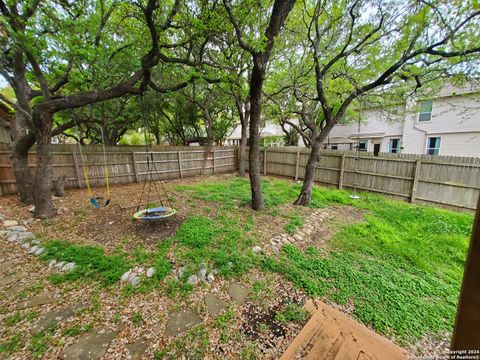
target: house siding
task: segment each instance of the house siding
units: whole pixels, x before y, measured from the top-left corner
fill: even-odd
[[[356,138],[359,133],[361,139],[368,140],[368,151],[373,151],[373,143],[381,143],[380,152],[388,152],[390,139],[399,138],[401,142],[401,153],[425,154],[427,143],[429,137],[441,137],[439,155],[466,156],[473,156],[480,157],[480,93],[456,92],[454,97],[444,91],[439,94],[444,96],[432,100],[432,116],[430,122],[418,122],[418,99],[410,98],[403,107],[399,107],[398,115],[393,115],[379,109],[370,109],[361,112],[360,132],[357,123],[336,126],[331,132],[329,140],[330,144]]]

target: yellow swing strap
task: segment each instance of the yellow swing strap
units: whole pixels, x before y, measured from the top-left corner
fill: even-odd
[[[82,155],[83,170],[85,181],[87,188],[88,195],[91,197],[93,197],[93,194],[90,187],[88,175],[87,169]]]
[[[106,151],[105,147],[104,138],[103,128],[101,125],[100,127],[102,139],[103,155],[104,161],[104,165],[106,180],[107,198],[108,199],[110,199],[110,195],[109,178],[108,168],[106,155]]]

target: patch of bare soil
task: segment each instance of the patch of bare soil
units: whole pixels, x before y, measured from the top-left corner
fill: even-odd
[[[110,205],[104,208],[96,209],[89,204],[89,199],[86,189],[72,189],[67,191],[63,198],[54,198],[55,208],[60,210],[58,215],[51,219],[40,221],[33,218],[32,213],[28,210],[29,206],[20,203],[17,196],[8,196],[0,198],[0,210],[6,217],[28,222],[32,232],[44,239],[62,239],[82,244],[103,245],[107,253],[113,251],[117,246],[121,246],[127,251],[141,245],[152,251],[158,242],[174,235],[177,229],[186,217],[193,214],[202,212],[203,216],[215,216],[216,212],[214,203],[206,203],[198,199],[192,200],[187,193],[175,191],[175,186],[210,180],[222,181],[227,179],[231,175],[218,175],[214,177],[210,176],[171,180],[163,182],[167,193],[160,193],[160,198],[156,195],[150,194],[149,203],[162,204],[177,209],[177,214],[167,219],[156,221],[133,221],[132,217],[134,213],[145,208],[147,199],[145,194],[140,200],[143,183],[135,183],[123,185],[116,185],[111,187],[112,195]],[[95,188],[95,194],[105,194],[105,188]],[[208,206],[214,209],[208,215],[201,210]]]

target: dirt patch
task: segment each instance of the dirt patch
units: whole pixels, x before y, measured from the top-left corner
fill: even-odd
[[[132,216],[135,212],[144,208],[146,199],[140,200],[143,183],[136,183],[112,186],[112,195],[110,205],[104,208],[96,209],[89,205],[89,198],[85,189],[72,189],[67,191],[63,198],[54,198],[55,209],[60,209],[61,213],[51,219],[41,221],[33,218],[32,213],[28,210],[29,206],[20,203],[17,196],[8,196],[0,198],[0,212],[4,213],[6,217],[27,222],[32,232],[44,239],[61,239],[82,244],[103,245],[107,253],[111,253],[119,246],[128,251],[140,245],[152,251],[158,242],[173,236],[178,228],[187,216],[197,214],[209,217],[215,217],[217,212],[215,203],[208,203],[198,199],[191,199],[188,192],[175,191],[175,186],[205,181],[223,181],[228,179],[230,175],[217,175],[213,177],[209,176],[172,180],[164,183],[167,194],[160,193],[161,198],[151,195],[150,202],[171,206],[177,210],[177,214],[167,219],[156,221],[132,221]],[[95,188],[95,193],[100,195],[106,192],[104,188]],[[210,212],[204,212],[208,206]]]

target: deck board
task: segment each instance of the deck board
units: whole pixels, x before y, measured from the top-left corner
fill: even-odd
[[[379,359],[400,360],[407,360],[407,354],[405,350],[339,311],[320,301],[308,301],[304,308],[312,314],[311,318],[283,354],[280,360],[294,360],[298,359],[317,360],[375,360]]]

